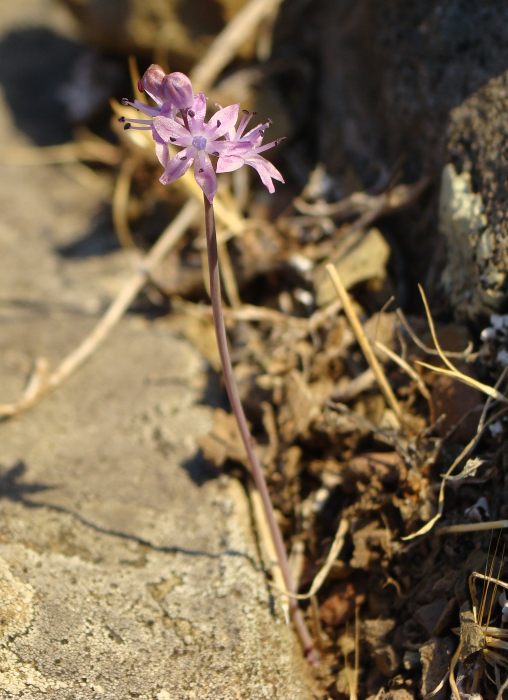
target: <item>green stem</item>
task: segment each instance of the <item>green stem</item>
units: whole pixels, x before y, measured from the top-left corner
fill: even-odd
[[[204,195],[206,235],[210,281],[210,293],[216,338],[223,371],[224,381],[228,396],[251,467],[252,476],[259,492],[283,579],[288,593],[296,593],[282,536],[275,515],[261,465],[254,448],[254,440],[250,433],[234,376],[229,352],[222,308],[217,241],[213,206]],[[302,612],[295,599],[289,597],[289,605],[294,624],[304,650],[305,656],[313,663],[317,662],[318,656],[311,636],[307,628]]]

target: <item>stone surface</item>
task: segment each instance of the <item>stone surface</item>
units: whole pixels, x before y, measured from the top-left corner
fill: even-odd
[[[293,633],[280,617],[261,570],[246,498],[240,485],[208,468],[200,458],[195,442],[211,425],[211,408],[205,404],[216,391],[203,358],[186,342],[173,335],[165,319],[155,323],[129,314],[90,361],[57,391],[21,417],[0,424],[0,500],[0,697],[28,700],[85,700],[141,698],[148,700],[313,698],[312,685]],[[116,248],[103,209],[112,185],[106,174],[93,176],[78,164],[58,167],[15,165],[16,148],[28,145],[34,134],[19,128],[21,103],[10,103],[17,60],[16,39],[25,51],[29,38],[23,32],[59,32],[68,25],[48,0],[32,1],[0,10],[0,42],[10,36],[9,61],[0,68],[7,83],[0,105],[0,148],[7,149],[11,164],[0,169],[0,202],[3,214],[0,226],[0,402],[17,399],[36,356],[45,355],[53,367],[92,328],[101,310],[130,273],[131,260]],[[67,43],[56,41],[59,48],[37,57],[40,78],[49,73],[58,80],[58,65],[64,61]],[[39,119],[28,94],[22,124]]]
[[[438,204],[441,175],[445,166],[452,163],[459,175],[466,172],[471,178],[472,191],[482,199],[487,225],[487,235],[461,245],[461,255],[467,251],[467,266],[475,270],[470,284],[475,303],[470,309],[459,289],[452,298],[459,315],[477,318],[507,303],[506,271],[508,267],[507,180],[508,162],[506,109],[508,102],[508,5],[502,0],[479,3],[457,0],[396,0],[388,4],[370,0],[326,0],[312,5],[307,22],[316,26],[320,71],[314,77],[319,91],[318,155],[330,174],[338,178],[342,194],[387,183],[389,173],[399,173],[404,182],[414,182],[424,174],[435,185],[418,206],[388,225],[394,241],[412,262],[407,274],[413,290],[417,281],[434,286],[448,258],[457,255],[438,235]]]

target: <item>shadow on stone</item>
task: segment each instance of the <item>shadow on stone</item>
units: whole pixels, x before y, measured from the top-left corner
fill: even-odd
[[[67,260],[88,258],[106,255],[118,249],[119,245],[118,241],[112,230],[110,207],[102,207],[92,220],[90,228],[86,231],[78,239],[56,248],[56,253],[62,258]]]
[[[11,32],[0,39],[0,79],[7,102],[14,115],[16,126],[23,131],[38,145],[49,145],[69,141],[71,137],[71,127],[59,92],[70,79],[73,65],[83,50],[83,46],[45,28],[28,28]]]

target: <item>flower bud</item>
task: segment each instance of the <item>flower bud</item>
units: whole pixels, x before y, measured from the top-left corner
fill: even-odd
[[[172,105],[178,109],[186,109],[192,106],[194,98],[192,85],[190,79],[184,74],[180,72],[172,72],[164,77],[162,89],[164,93],[164,98],[171,101]]]
[[[151,64],[138,83],[138,88],[141,92],[145,92],[156,101],[160,100],[162,97],[162,84],[165,77],[164,70],[159,65]]]

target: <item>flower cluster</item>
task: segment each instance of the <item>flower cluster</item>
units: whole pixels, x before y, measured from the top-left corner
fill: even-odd
[[[174,72],[166,75],[160,66],[150,65],[138,85],[140,92],[144,92],[155,102],[154,107],[137,100],[131,101],[123,100],[124,104],[129,105],[146,115],[148,119],[133,119],[119,118],[125,124],[124,128],[143,129],[152,131],[157,156],[165,170],[160,179],[162,184],[168,184],[181,177],[194,163],[194,174],[197,182],[211,203],[216,192],[217,186],[216,173],[230,172],[238,169],[244,165],[248,165],[255,169],[270,193],[274,192],[273,180],[284,182],[281,173],[260,154],[278,144],[282,139],[262,144],[264,133],[270,122],[260,124],[249,131],[245,131],[254,113],[244,112],[238,125],[239,105],[235,104],[220,109],[206,122],[207,101],[203,93],[194,94],[189,78],[182,73]],[[182,149],[171,156],[170,145]],[[210,156],[217,157],[215,167]]]

